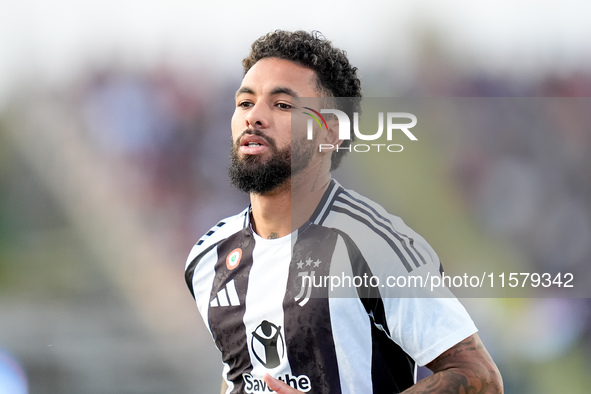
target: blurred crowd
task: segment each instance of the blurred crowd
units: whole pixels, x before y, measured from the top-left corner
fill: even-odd
[[[189,77],[180,75],[172,69],[164,66],[149,72],[135,72],[115,67],[95,70],[85,75],[71,93],[75,107],[70,109],[81,118],[82,133],[107,162],[116,163],[122,170],[135,172],[138,183],[133,193],[139,204],[144,204],[152,214],[162,219],[166,227],[174,233],[179,243],[174,247],[187,249],[201,235],[217,222],[220,210],[230,215],[233,206],[245,202],[237,193],[231,192],[225,175],[230,144],[229,119],[233,110],[234,84],[218,86],[209,83],[207,76]]]
[[[574,272],[577,277],[590,278],[591,244],[591,178],[588,173],[591,168],[591,134],[589,130],[591,116],[588,99],[556,98],[507,98],[500,100],[490,100],[475,111],[468,127],[471,132],[464,135],[457,149],[461,154],[454,158],[455,174],[463,196],[475,216],[487,231],[511,240],[528,256],[536,272]],[[563,91],[559,89],[555,92],[547,91],[548,96],[554,96]]]
[[[546,99],[553,97],[583,97],[591,94],[591,76],[576,74],[566,77],[550,76],[519,89],[510,81],[483,76],[454,79],[453,89],[447,85],[439,91],[428,86],[397,94],[447,95],[461,97],[508,97],[504,100],[486,102],[468,127],[471,132],[463,136],[451,160],[461,193],[470,208],[486,229],[515,240],[542,270],[587,269],[585,262],[591,261],[591,178],[588,173],[591,166],[591,143],[589,101],[584,99],[572,100]],[[72,111],[78,114],[90,144],[99,151],[107,162],[116,162],[124,169],[129,167],[139,171],[142,182],[138,202],[150,206],[154,214],[178,221],[178,235],[188,242],[203,233],[224,214],[232,214],[232,209],[243,205],[246,200],[229,188],[226,172],[230,146],[230,120],[233,109],[233,94],[239,83],[239,76],[214,86],[206,76],[180,76],[171,68],[161,67],[148,72],[134,72],[113,67],[90,71],[73,90]],[[538,97],[537,101],[519,101],[516,97]],[[531,115],[540,108],[544,109],[543,118]],[[510,119],[494,118],[510,110]]]

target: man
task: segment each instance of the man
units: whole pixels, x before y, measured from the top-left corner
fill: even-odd
[[[440,264],[437,257],[425,240],[374,202],[340,186],[330,175],[342,158],[344,150],[319,150],[317,146],[345,146],[351,141],[339,141],[338,120],[329,118],[323,130],[317,127],[312,140],[292,129],[292,121],[303,112],[291,103],[296,97],[361,97],[360,83],[345,54],[314,33],[275,31],[254,42],[250,55],[243,62],[245,75],[236,95],[236,107],[232,120],[232,156],[229,174],[233,185],[250,194],[251,205],[241,213],[221,221],[197,242],[187,259],[186,279],[201,314],[222,354],[223,368],[222,392],[337,393],[502,393],[500,374],[478,336],[473,323],[456,298],[385,297],[376,289],[360,289],[350,297],[330,297],[326,289],[305,284],[304,277],[330,275],[340,271],[355,275],[379,273],[439,275]],[[416,384],[416,365],[425,365],[435,373]]]

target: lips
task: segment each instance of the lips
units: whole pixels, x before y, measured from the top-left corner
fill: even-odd
[[[241,153],[249,155],[255,155],[260,154],[264,152],[269,148],[269,144],[263,137],[251,134],[246,134],[241,137],[239,143],[240,147],[239,149]]]

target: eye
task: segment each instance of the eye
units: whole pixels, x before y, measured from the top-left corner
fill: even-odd
[[[250,108],[253,104],[251,102],[247,101],[240,101],[239,103],[238,101],[237,107],[246,108]]]
[[[287,110],[292,108],[292,105],[287,103],[277,103],[277,107],[281,108],[279,109]]]

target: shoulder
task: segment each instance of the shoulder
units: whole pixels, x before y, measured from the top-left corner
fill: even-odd
[[[399,217],[391,214],[376,202],[351,189],[347,189],[340,185],[337,181],[333,180],[319,208],[316,215],[313,220],[315,224],[322,225],[330,227],[336,225],[346,228],[347,224],[352,225],[356,223],[360,225],[383,227],[406,227]]]
[[[192,248],[187,259],[186,264],[187,267],[199,256],[211,249],[215,245],[235,233],[240,231],[246,227],[248,223],[248,218],[249,208],[246,209],[239,213],[221,220],[201,237]]]
[[[330,227],[345,232],[351,236],[358,232],[362,229],[378,235],[384,232],[409,233],[413,231],[405,224],[401,218],[388,212],[386,209],[376,202],[353,190],[344,188],[337,182],[333,180],[331,187],[327,193],[330,195],[321,202],[322,207],[318,209],[319,213],[313,219],[313,223],[321,226]]]
[[[400,217],[390,213],[381,205],[357,192],[343,187],[334,180],[329,189],[329,197],[322,201],[322,208],[318,209],[318,214],[314,219],[315,224],[335,229],[347,235],[357,244],[363,253],[375,254],[379,248],[382,252],[387,250],[396,255],[396,259],[400,260],[406,271],[410,272],[424,265],[428,265],[436,269],[440,268],[439,257],[424,238],[406,224]]]

